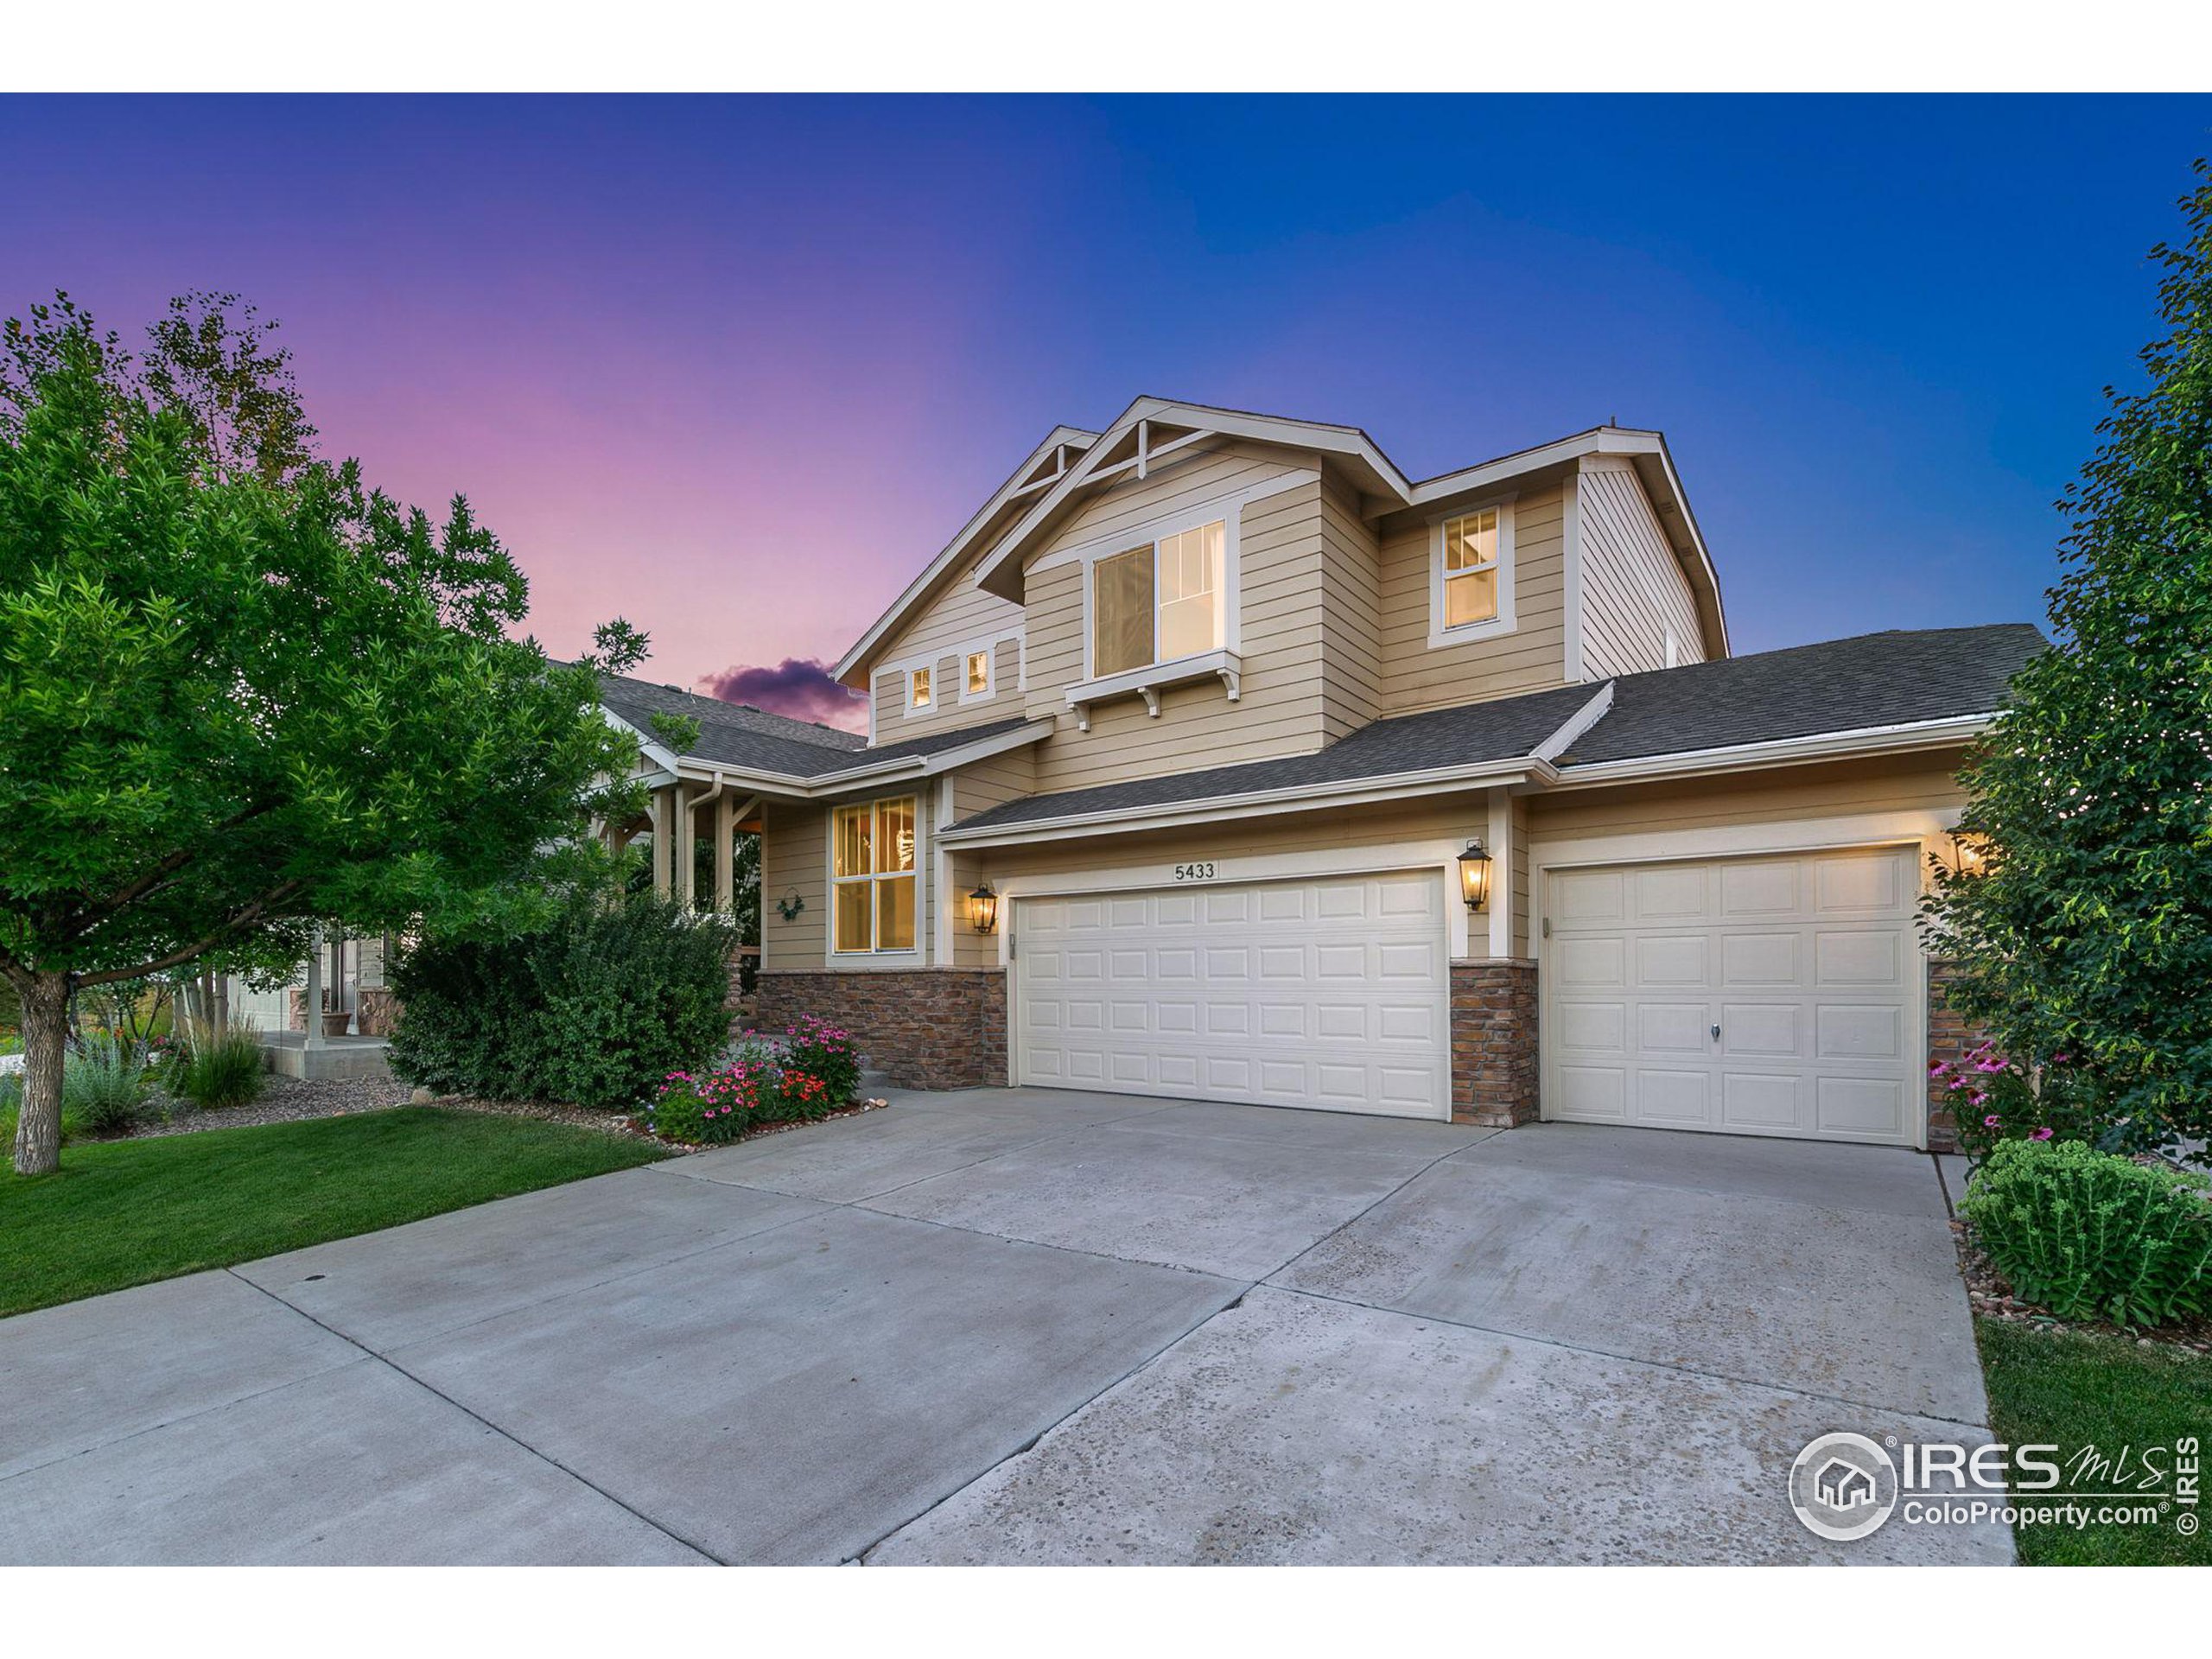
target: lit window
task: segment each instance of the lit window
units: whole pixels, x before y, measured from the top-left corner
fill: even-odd
[[[967,696],[976,697],[989,696],[991,689],[992,658],[990,651],[988,649],[967,653],[965,689]]]
[[[836,809],[833,817],[833,950],[845,954],[912,950],[917,935],[916,797],[905,798]]]
[[[1226,607],[1224,598],[1225,521],[1216,521],[1096,562],[1092,567],[1092,675],[1102,677],[1218,650],[1224,645]]]
[[[929,708],[931,703],[931,671],[928,668],[916,668],[910,671],[908,709],[917,710]]]
[[[1495,620],[1498,615],[1499,515],[1496,509],[1487,509],[1446,522],[1442,532],[1442,625],[1447,629]]]

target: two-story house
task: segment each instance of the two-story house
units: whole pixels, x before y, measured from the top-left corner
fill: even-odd
[[[1022,1084],[1495,1122],[1550,1119],[1913,1145],[1929,1141],[1930,965],[1914,921],[1929,856],[1956,858],[1957,763],[2042,637],[2030,626],[1885,633],[1734,657],[1717,575],[1661,435],[1607,427],[1416,482],[1360,430],[1142,397],[1102,431],[1052,431],[844,657],[836,671],[871,699],[867,739],[623,681],[609,684],[609,711],[645,730],[656,706],[702,715],[696,754],[653,753],[660,844],[688,848],[695,824],[757,827],[763,838],[762,1025],[809,1011],[841,1020],[897,1083],[934,1087]],[[664,855],[662,884],[690,889],[692,859]]]

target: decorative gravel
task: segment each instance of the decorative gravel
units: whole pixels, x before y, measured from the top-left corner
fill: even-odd
[[[415,1103],[412,1086],[391,1079],[303,1080],[272,1076],[261,1099],[250,1105],[209,1110],[156,1096],[170,1111],[168,1119],[150,1123],[126,1139],[150,1138],[213,1129],[258,1126],[382,1110]],[[711,1148],[652,1137],[642,1126],[641,1117],[565,1104],[489,1100],[461,1096],[429,1096],[424,1103],[440,1109],[531,1119],[651,1142],[680,1156]],[[887,1101],[869,1099],[817,1122],[827,1122],[885,1108]],[[805,1123],[785,1123],[753,1129],[741,1138],[747,1140],[808,1127]]]
[[[1956,1219],[1951,1224],[1972,1310],[1975,1315],[2063,1333],[2071,1331],[2131,1341],[2144,1348],[2161,1347],[2200,1356],[2212,1356],[2212,1321],[2198,1320],[2145,1333],[2128,1331],[2101,1320],[2062,1321],[2047,1310],[2015,1296],[2010,1285],[1974,1241],[1970,1226]]]
[[[406,1105],[411,1097],[409,1085],[389,1079],[302,1080],[272,1075],[260,1100],[246,1105],[203,1111],[185,1102],[168,1101],[169,1117],[141,1129],[132,1138],[147,1138],[213,1129],[257,1126],[341,1116]]]

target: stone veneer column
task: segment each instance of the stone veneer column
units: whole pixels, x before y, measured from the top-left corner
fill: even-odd
[[[1532,1122],[1539,1116],[1537,965],[1525,958],[1454,962],[1450,968],[1450,999],[1452,1120],[1457,1122],[1510,1128]]]
[[[1007,1079],[1006,975],[1002,969],[933,969],[878,971],[801,970],[762,972],[757,985],[755,1025],[765,1033],[779,1033],[803,1014],[812,1014],[847,1028],[872,1069],[881,1070],[899,1088],[948,1089],[1004,1085]]]

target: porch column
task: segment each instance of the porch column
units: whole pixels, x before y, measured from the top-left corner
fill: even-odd
[[[653,791],[651,798],[653,871],[653,888],[657,897],[665,899],[671,896],[673,862],[671,843],[674,829],[673,794],[678,785]]]
[[[726,787],[715,804],[715,823],[714,905],[716,911],[725,915],[734,915],[734,843],[738,802],[734,792]]]
[[[672,787],[676,830],[673,838],[675,892],[681,905],[687,911],[696,908],[696,847],[695,806],[696,799],[680,780]]]
[[[319,922],[313,925],[307,965],[304,1046],[309,1049],[320,1049],[325,1046],[321,1021],[324,935],[323,926]]]

